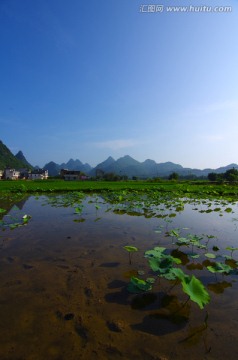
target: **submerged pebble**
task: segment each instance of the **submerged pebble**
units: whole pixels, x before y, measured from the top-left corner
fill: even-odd
[[[123,331],[125,327],[125,323],[123,321],[119,320],[114,320],[116,321],[109,321],[107,322],[107,326],[109,329],[110,330],[116,332],[121,332]]]
[[[68,313],[64,315],[64,320],[69,321],[67,320],[72,320],[74,318],[74,314],[72,313]]]

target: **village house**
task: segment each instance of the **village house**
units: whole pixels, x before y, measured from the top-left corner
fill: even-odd
[[[10,180],[27,179],[34,180],[41,179],[39,180],[47,179],[48,177],[48,170],[38,169],[37,169],[30,171],[27,169],[21,169],[17,170],[9,168],[7,168],[3,170],[0,170],[0,180],[4,179],[6,180]]]
[[[88,179],[88,176],[87,176],[80,171],[74,170],[61,169],[60,174],[63,179],[64,177],[64,180],[69,181],[86,180]]]
[[[20,177],[18,178],[23,179],[28,179],[29,175],[29,170],[25,168],[23,169],[19,169],[20,175]]]
[[[41,180],[48,179],[48,170],[40,169],[36,169],[29,172],[28,177],[28,179],[33,180]]]
[[[9,168],[6,168],[4,171],[3,178],[7,180],[16,180],[20,178],[20,171],[18,170],[13,169]]]

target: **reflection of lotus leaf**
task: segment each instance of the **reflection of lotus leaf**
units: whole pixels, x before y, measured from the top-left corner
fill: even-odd
[[[189,264],[185,267],[189,270],[201,270],[203,269],[203,265],[199,263],[191,263]]]
[[[153,293],[144,293],[146,294],[141,294],[136,296],[132,301],[131,305],[132,309],[144,309],[149,306],[156,302],[157,298],[157,295]]]
[[[146,291],[148,291],[152,289],[151,283],[148,282],[143,280],[136,277],[132,277],[129,284],[127,288],[129,292],[134,293],[140,293]]]
[[[183,265],[187,265],[185,264],[189,263],[188,254],[185,253],[177,249],[175,249],[171,251],[171,254],[172,256],[181,260],[181,264]]]
[[[220,294],[224,292],[225,288],[230,287],[232,287],[232,284],[229,282],[224,281],[222,282],[215,283],[209,284],[207,285],[208,289],[212,291],[217,294]]]
[[[138,324],[132,325],[132,328],[138,330],[149,333],[155,335],[163,335],[175,332],[180,330],[185,327],[189,318],[190,310],[190,304],[183,305],[185,304],[180,303],[177,297],[172,295],[165,295],[161,301],[161,307],[157,311],[150,314],[144,317],[143,322]]]

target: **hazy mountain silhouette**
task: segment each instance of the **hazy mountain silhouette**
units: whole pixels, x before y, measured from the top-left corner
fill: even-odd
[[[76,159],[76,160],[71,159],[66,163],[58,164],[52,161],[51,161],[44,166],[44,170],[48,170],[48,171],[49,176],[55,176],[59,175],[61,169],[73,170],[80,171],[86,174],[87,174],[91,171],[92,167],[88,164],[83,164],[80,160]]]
[[[209,168],[205,169],[185,168],[182,165],[171,162],[157,163],[154,160],[148,159],[143,162],[140,162],[128,155],[126,155],[116,160],[110,156],[104,161],[100,163],[95,167],[93,168],[87,163],[83,164],[79,159],[73,160],[72,158],[66,163],[57,164],[53,161],[51,161],[44,166],[45,171],[47,169],[50,176],[55,176],[59,175],[61,169],[75,170],[80,171],[90,176],[96,176],[97,170],[106,173],[113,173],[122,176],[127,176],[131,178],[135,176],[141,178],[168,177],[172,172],[176,172],[181,176],[188,176],[206,177],[210,172],[219,173],[223,173],[232,168],[238,169],[238,165],[233,163],[216,169]],[[12,167],[17,169],[22,168],[31,167],[21,150],[14,156],[8,148],[0,140],[0,169],[4,169],[6,167]]]
[[[23,163],[25,164],[25,167],[29,168],[33,168],[33,167],[26,159],[22,151],[20,151],[14,156]]]

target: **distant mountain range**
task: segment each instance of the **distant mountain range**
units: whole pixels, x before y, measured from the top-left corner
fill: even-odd
[[[173,172],[177,172],[180,176],[189,177],[195,176],[198,177],[206,177],[210,172],[219,173],[223,173],[232,168],[238,169],[238,164],[230,164],[226,166],[215,169],[208,168],[203,170],[190,168],[185,168],[179,164],[176,164],[172,162],[156,163],[154,160],[148,159],[143,162],[140,162],[127,155],[116,160],[110,156],[104,161],[93,168],[88,163],[84,164],[78,159],[75,160],[71,159],[66,163],[58,164],[52,161],[51,161],[44,166],[44,170],[48,170],[49,176],[57,176],[61,169],[76,170],[83,172],[90,176],[96,176],[97,172],[112,173],[122,176],[128,176],[128,178],[136,177],[141,178],[168,177]],[[18,169],[21,168],[34,168],[26,159],[21,150],[14,156],[8,148],[0,140],[0,169],[4,169],[6,167],[10,167]],[[35,168],[39,168],[36,165]]]
[[[96,175],[97,170],[101,170],[107,173],[114,173],[122,176],[125,175],[130,178],[134,176],[141,178],[166,177],[168,177],[171,173],[176,172],[181,176],[188,177],[194,175],[198,177],[206,177],[209,173],[213,172],[218,173],[223,173],[229,169],[234,168],[238,169],[238,164],[231,164],[217,169],[213,169],[209,168],[202,170],[198,169],[186,168],[178,164],[172,163],[174,162],[156,163],[154,160],[148,159],[143,162],[140,162],[127,155],[122,157],[117,160],[115,160],[111,157],[99,164],[94,168],[90,171],[89,175],[94,176]]]
[[[52,161],[51,161],[44,166],[44,170],[48,170],[49,177],[50,176],[57,176],[59,173],[61,169],[75,170],[83,172],[86,174],[89,174],[92,169],[92,168],[88,163],[84,164],[79,160],[78,159],[76,160],[71,159],[66,163],[58,164]]]

